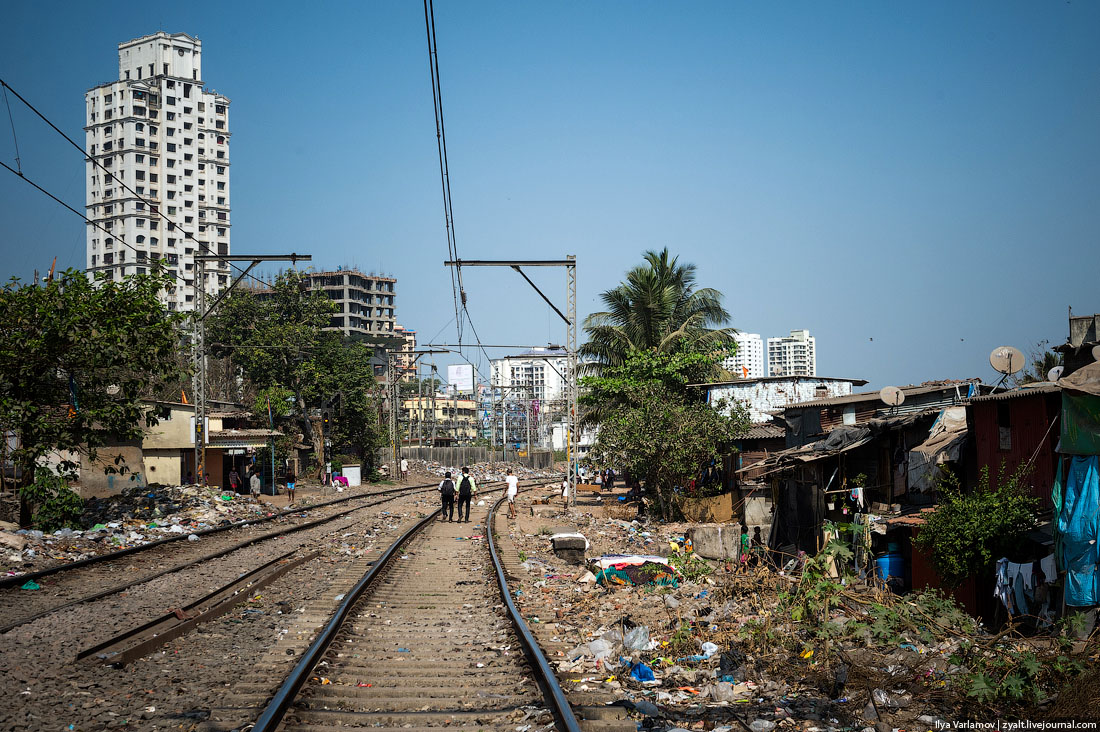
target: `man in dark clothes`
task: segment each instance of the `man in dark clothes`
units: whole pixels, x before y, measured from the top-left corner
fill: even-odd
[[[452,475],[448,470],[439,486],[442,504],[441,520],[454,521],[455,489],[455,485],[452,479]]]
[[[477,491],[476,480],[470,475],[468,467],[463,467],[461,477],[459,478],[457,507],[458,509],[458,520],[461,522],[469,522],[469,518],[472,496]],[[465,507],[465,516],[463,516],[463,507]]]

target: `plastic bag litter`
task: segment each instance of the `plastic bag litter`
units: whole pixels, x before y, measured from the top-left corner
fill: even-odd
[[[655,681],[655,676],[652,669],[644,663],[638,662],[632,666],[630,674],[632,678],[640,682]]]
[[[601,638],[589,642],[588,647],[589,652],[598,660],[604,659],[612,653],[614,649],[610,643]]]
[[[909,706],[912,698],[910,694],[904,693],[889,693],[881,689],[874,689],[872,693],[875,704],[880,708],[903,708]]]
[[[714,700],[720,702],[731,702],[736,701],[739,697],[738,693],[736,692],[732,683],[719,681],[707,687],[710,697]]]
[[[636,626],[627,632],[624,641],[624,645],[627,650],[636,651],[648,650],[650,643],[650,636],[648,627],[644,626]]]
[[[719,651],[719,647],[715,644],[711,642],[704,642],[701,647],[702,653],[705,658],[709,658]]]
[[[192,542],[196,542],[200,540],[200,537],[195,534],[190,534],[188,537],[188,541]]]

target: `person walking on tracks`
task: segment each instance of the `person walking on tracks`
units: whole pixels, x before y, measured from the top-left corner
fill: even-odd
[[[457,508],[459,522],[469,522],[469,517],[472,499],[472,495],[477,492],[477,487],[475,479],[469,473],[469,467],[462,467],[462,475],[459,479]],[[463,508],[465,505],[465,515],[463,515]]]
[[[442,504],[441,520],[453,521],[454,514],[455,494],[455,485],[450,471],[447,471],[439,486]]]
[[[401,482],[408,482],[409,467],[409,463],[406,458],[402,457],[400,461]]]
[[[250,479],[250,496],[253,501],[259,501],[261,490],[262,481],[260,476],[259,471],[254,470]]]
[[[515,519],[516,517],[515,499],[518,493],[518,478],[513,474],[511,469],[509,468],[506,475],[505,481],[507,485],[506,495],[510,518]]]

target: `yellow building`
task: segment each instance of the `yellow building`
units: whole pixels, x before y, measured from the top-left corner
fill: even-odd
[[[132,485],[160,484],[179,485],[185,482],[189,473],[194,480],[194,405],[172,402],[160,402],[159,406],[167,412],[155,425],[146,427],[140,440],[112,444],[100,449],[97,462],[81,459],[80,483],[85,495],[100,495],[116,492]],[[208,414],[207,446],[206,453],[208,485],[226,486],[228,473],[235,468],[242,476],[256,450],[267,446],[270,438],[282,434],[267,429],[246,427],[252,416],[244,410],[224,411],[213,409]],[[112,465],[117,455],[122,455],[128,471],[125,475],[104,472],[105,467]],[[265,472],[265,486],[269,479]]]
[[[401,425],[405,439],[414,443],[430,440],[434,422],[436,444],[450,443],[456,440],[460,443],[471,443],[478,437],[478,422],[477,403],[474,399],[448,397],[436,395],[434,399],[435,406],[433,411],[433,398],[429,395],[405,399],[402,403]]]

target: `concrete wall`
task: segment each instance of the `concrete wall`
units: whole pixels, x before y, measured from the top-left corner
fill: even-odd
[[[770,412],[778,411],[790,404],[816,399],[837,397],[851,394],[853,385],[850,381],[816,379],[812,377],[792,377],[781,380],[747,380],[741,383],[736,382],[709,387],[708,402],[712,404],[723,398],[744,403],[749,410],[751,421],[756,422],[768,422],[771,418]],[[824,393],[818,392],[819,387],[824,388]]]
[[[125,444],[101,449],[96,460],[91,462],[86,456],[80,460],[79,483],[79,492],[82,497],[102,496],[116,494],[129,487],[147,485],[147,475],[141,447],[138,442],[134,441]],[[106,467],[117,468],[121,466],[114,463],[117,455],[122,456],[127,472],[123,474],[105,472]]]
[[[185,449],[193,447],[193,441],[191,433],[191,419],[194,415],[194,407],[189,405],[170,405],[169,418],[161,418],[157,425],[145,429],[144,445],[146,450],[152,450]]]
[[[169,485],[181,485],[185,476],[180,450],[161,450],[145,449],[144,459],[147,472],[148,482]]]

